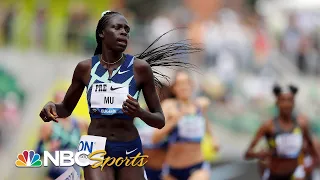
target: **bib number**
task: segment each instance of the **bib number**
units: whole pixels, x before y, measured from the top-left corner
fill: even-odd
[[[101,109],[101,113],[104,114],[114,114],[118,109],[122,109],[123,102],[127,99],[127,96],[129,92],[129,86],[120,84],[112,83],[96,83],[92,85],[91,96],[91,108],[96,108]]]
[[[97,162],[95,161],[89,160],[87,156],[93,152],[97,151],[98,150],[105,150],[106,142],[107,138],[105,137],[96,136],[86,135],[82,135],[78,147],[78,152],[81,152],[82,156],[79,156],[79,161],[83,162],[84,163],[88,163],[91,165],[95,163]],[[97,154],[92,157],[94,158],[101,158],[99,154]]]
[[[302,143],[303,139],[301,135],[299,134],[282,134],[284,135],[280,135],[276,138],[277,152],[279,155],[290,156],[296,156],[300,151],[302,147]]]
[[[189,139],[197,138],[201,138],[204,136],[205,132],[205,122],[203,118],[195,117],[185,117],[179,121],[178,124],[178,135],[184,138],[191,138]]]

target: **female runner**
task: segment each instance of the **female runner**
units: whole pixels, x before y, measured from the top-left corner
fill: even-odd
[[[172,66],[193,67],[189,64],[176,60],[177,56],[201,51],[201,49],[193,47],[189,44],[181,42],[166,44],[154,49],[147,51],[151,46],[161,38],[161,36],[142,53],[135,57],[131,55],[122,53],[126,50],[129,37],[130,27],[126,19],[122,14],[112,11],[107,11],[103,13],[97,25],[96,34],[97,47],[93,57],[80,62],[75,68],[71,84],[62,103],[56,104],[52,102],[48,102],[41,111],[40,116],[45,122],[52,121],[57,121],[57,118],[64,118],[70,116],[76,106],[86,86],[88,104],[91,121],[88,131],[88,135],[81,137],[78,151],[90,153],[96,150],[105,150],[108,157],[119,159],[120,158],[126,159],[143,153],[140,138],[138,132],[133,123],[133,119],[137,117],[141,119],[147,124],[152,127],[160,129],[164,127],[165,123],[164,118],[158,97],[155,91],[155,85],[159,84],[159,80],[152,74],[163,75],[159,72],[150,68],[156,66]],[[143,167],[122,165],[117,167],[113,164],[102,169],[89,166],[84,167],[84,175],[86,180],[138,180],[146,179]],[[137,100],[142,89],[149,111],[143,110]]]
[[[168,136],[169,145],[167,154],[164,180],[180,180],[195,179],[208,180],[209,178],[210,165],[205,162],[201,147],[201,142],[206,132],[210,132],[211,133],[208,119],[203,116],[205,107],[201,107],[191,98],[193,85],[190,75],[184,71],[177,71],[175,75],[172,89],[176,98],[165,100],[162,104],[167,123],[164,128],[156,131],[153,141],[156,143]]]
[[[305,178],[306,170],[303,160],[301,156],[303,153],[303,147],[304,141],[310,148],[313,159],[317,159],[317,155],[309,134],[309,129],[305,122],[305,117],[301,116],[294,116],[292,112],[295,104],[295,96],[298,90],[295,86],[289,86],[288,91],[284,91],[280,86],[276,85],[273,90],[273,92],[276,98],[276,104],[279,110],[279,116],[266,122],[261,126],[246,152],[245,157],[247,159],[257,158],[261,160],[266,160],[267,166],[263,178],[270,180],[290,180],[293,178],[301,180]],[[268,143],[269,149],[261,152],[255,152],[254,148],[262,137],[265,137]]]

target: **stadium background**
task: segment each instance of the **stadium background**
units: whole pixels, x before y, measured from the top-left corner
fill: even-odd
[[[109,9],[118,10],[127,17],[132,27],[131,40],[127,53],[139,53],[153,40],[161,34],[175,27],[189,27],[184,31],[170,35],[165,40],[172,40],[190,38],[196,43],[201,43],[205,51],[199,55],[185,59],[199,66],[201,73],[194,73],[197,84],[198,94],[207,95],[212,101],[209,114],[214,126],[221,150],[218,154],[205,154],[213,164],[212,179],[257,179],[256,163],[243,161],[242,154],[258,126],[276,113],[271,88],[274,82],[286,83],[291,82],[297,84],[300,89],[296,111],[304,113],[309,117],[315,140],[319,139],[320,131],[319,108],[320,96],[318,76],[320,72],[320,0],[275,0],[271,1],[239,0],[120,0],[115,1],[109,0],[82,1],[70,0],[5,0],[0,2],[0,144],[1,169],[0,179],[43,179],[44,169],[21,169],[14,166],[17,154],[26,149],[34,149],[39,133],[39,128],[42,123],[38,116],[40,110],[44,103],[51,99],[55,90],[66,90],[71,80],[72,72],[77,62],[91,56],[95,48],[95,27],[102,11]],[[89,121],[84,95],[75,110],[73,115],[85,121]]]

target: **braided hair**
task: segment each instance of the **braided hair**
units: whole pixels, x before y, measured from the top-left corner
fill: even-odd
[[[97,46],[95,50],[94,55],[102,54],[102,40],[100,36],[98,35],[102,34],[102,32],[106,25],[110,22],[111,18],[112,18],[117,15],[121,15],[120,13],[112,11],[106,11],[102,13],[102,16],[99,21],[96,30],[96,38]]]
[[[170,68],[177,67],[186,69],[191,70],[196,70],[197,68],[196,66],[190,63],[185,62],[181,60],[184,56],[182,55],[186,55],[202,51],[202,49],[198,47],[194,47],[189,40],[182,40],[177,42],[164,44],[160,46],[155,48],[150,48],[155,44],[164,36],[171,32],[181,28],[177,28],[169,31],[163,34],[152,42],[142,53],[141,53],[134,56],[139,59],[144,60],[150,65],[154,75],[155,86],[162,88],[163,84],[158,78],[162,78],[169,82],[170,76],[166,75],[155,69],[157,67],[165,67]],[[102,54],[102,40],[99,34],[101,34],[106,25],[110,22],[111,18],[117,15],[122,15],[121,13],[113,11],[106,11],[102,13],[102,16],[98,23],[96,30],[96,38],[97,46],[94,55]]]

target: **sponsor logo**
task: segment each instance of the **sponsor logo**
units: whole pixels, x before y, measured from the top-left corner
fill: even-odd
[[[111,86],[110,90],[113,91],[118,89],[123,88],[123,86],[121,87],[113,87]]]
[[[129,71],[130,70],[122,71],[122,73],[119,69],[118,74],[120,74],[120,75],[125,73]]]
[[[28,151],[29,150],[24,150],[22,153],[17,155],[17,159],[15,163],[16,166],[19,167],[41,167],[42,165],[42,161],[40,159],[40,155],[36,153],[32,150]]]

